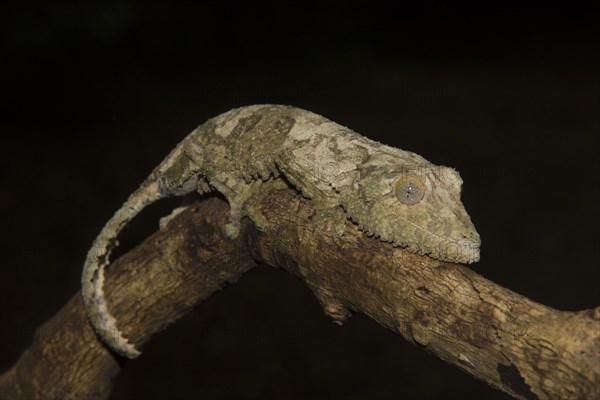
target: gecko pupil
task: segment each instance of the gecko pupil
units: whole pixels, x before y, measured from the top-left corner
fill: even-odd
[[[415,194],[415,189],[412,183],[408,183],[406,187],[406,198],[409,199]]]

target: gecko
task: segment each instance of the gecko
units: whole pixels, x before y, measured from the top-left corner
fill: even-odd
[[[292,186],[314,202],[316,211],[311,221],[315,229],[327,229],[341,234],[348,219],[366,234],[397,247],[443,261],[470,264],[479,260],[480,238],[460,199],[462,181],[457,171],[448,167],[434,165],[419,155],[374,141],[317,114],[296,107],[277,105],[254,105],[234,109],[209,120],[195,129],[175,147],[105,225],[95,240],[87,255],[82,274],[82,294],[88,319],[101,339],[113,350],[130,359],[142,353],[118,331],[116,318],[110,314],[104,294],[104,276],[112,248],[116,246],[118,234],[142,209],[161,198],[214,191],[220,192],[230,204],[230,215],[224,231],[230,239],[239,236],[241,218],[249,217],[259,229],[266,229],[268,222],[252,204],[253,196],[270,180]]]

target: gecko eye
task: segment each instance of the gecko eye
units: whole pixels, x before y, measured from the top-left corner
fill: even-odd
[[[402,203],[408,205],[414,205],[419,203],[425,195],[425,186],[421,180],[421,179],[413,175],[405,175],[396,180],[394,187],[394,193],[397,199]]]

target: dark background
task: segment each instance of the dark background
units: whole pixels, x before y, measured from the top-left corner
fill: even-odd
[[[413,8],[380,2],[279,3],[86,1],[78,3],[16,3],[2,13],[2,86],[0,219],[2,223],[0,290],[2,313],[0,369],[9,368],[30,342],[35,328],[59,309],[77,291],[85,253],[103,224],[177,142],[204,120],[237,106],[269,102],[295,105],[322,114],[369,137],[422,155],[432,162],[458,168],[464,180],[463,201],[483,239],[482,261],[472,267],[485,277],[537,301],[562,310],[579,310],[599,305],[598,233],[600,100],[600,38],[597,15],[585,8],[505,8],[497,9],[448,8],[434,1]],[[144,349],[144,356],[126,366],[116,383],[113,398],[190,398],[201,395],[208,399],[305,398],[508,398],[417,348],[363,316],[356,316],[340,328],[329,321],[306,286],[288,274],[265,267],[255,269],[161,334]],[[146,215],[125,233],[125,250],[156,228],[156,216]]]

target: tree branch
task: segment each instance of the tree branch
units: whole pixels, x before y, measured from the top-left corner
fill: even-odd
[[[228,282],[233,282],[259,260],[284,269],[304,280],[321,302],[326,312],[339,322],[355,311],[368,315],[382,325],[397,332],[409,341],[495,387],[520,399],[600,398],[600,308],[573,313],[551,309],[492,283],[462,265],[446,263],[410,253],[368,237],[349,222],[342,236],[325,231],[314,231],[310,219],[314,213],[313,204],[290,189],[266,191],[257,203],[270,225],[260,233],[247,219],[238,240],[227,239],[222,231],[229,211],[226,202],[215,197],[195,203],[139,246],[113,263],[108,270],[106,288],[110,308],[124,334],[138,347],[149,340],[153,334],[185,314]],[[0,398],[26,399],[37,398],[107,398],[122,361],[109,352],[95,337],[84,316],[82,299],[78,292],[58,314],[39,328],[33,342],[13,368],[0,376]]]

